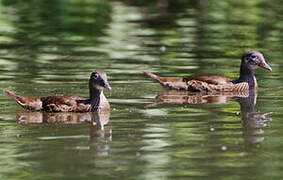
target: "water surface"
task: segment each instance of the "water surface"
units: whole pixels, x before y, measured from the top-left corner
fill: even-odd
[[[283,144],[282,140],[283,132],[282,115],[283,95],[282,87],[283,28],[282,3],[273,0],[266,2],[258,0],[245,1],[231,0],[226,2],[201,0],[187,2],[180,0],[174,1],[167,0],[134,2],[125,0],[109,1],[97,0],[93,1],[61,0],[51,3],[47,0],[33,1],[1,0],[0,5],[0,90],[8,89],[27,96],[40,96],[60,94],[70,94],[80,96],[88,96],[88,77],[93,70],[100,69],[107,71],[113,91],[105,91],[112,108],[110,115],[67,113],[30,113],[23,110],[3,94],[1,94],[0,131],[1,146],[0,151],[0,179],[168,179],[185,179],[189,177],[193,179],[278,179],[282,177]],[[221,75],[237,79],[241,54],[247,49],[254,49],[262,51],[273,69],[272,73],[259,69],[256,74],[259,86],[258,91],[245,95],[230,95],[202,96],[195,94],[168,92],[152,81],[143,77],[142,72],[146,70],[158,73],[164,76],[174,76]]]

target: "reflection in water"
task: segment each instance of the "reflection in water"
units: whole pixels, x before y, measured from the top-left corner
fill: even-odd
[[[73,113],[69,112],[59,113],[37,112],[22,112],[19,117],[18,119],[19,121],[17,122],[22,124],[39,123],[57,123],[74,124],[84,122],[91,122],[92,120],[92,113]]]
[[[171,90],[163,92],[162,94],[155,96],[158,102],[147,105],[146,107],[152,107],[156,106],[160,104],[224,104],[228,103],[228,101],[232,100],[236,100],[240,105],[241,118],[243,127],[244,127],[243,134],[246,135],[246,141],[253,143],[257,143],[263,141],[264,137],[257,136],[265,134],[262,128],[267,126],[267,122],[271,121],[273,119],[266,116],[272,113],[270,112],[266,113],[256,112],[255,106],[256,106],[257,95],[256,91],[242,92],[230,92],[208,93],[193,93],[185,91],[169,91]]]
[[[257,95],[255,91],[251,91],[249,96],[247,97],[236,98],[240,105],[242,123],[244,128],[243,133],[245,135],[247,135],[245,139],[249,142],[256,143],[264,141],[264,137],[258,135],[262,135],[264,134],[264,130],[262,128],[267,126],[267,122],[271,121],[273,119],[269,117],[265,117],[269,114],[271,114],[271,112],[266,113],[256,112],[255,108],[257,99]]]
[[[40,112],[24,112],[20,114],[18,123],[26,124],[37,123],[57,123],[72,124],[83,123],[85,122],[90,123],[90,129],[89,133],[90,139],[90,149],[95,151],[97,156],[103,156],[108,155],[109,145],[104,143],[112,141],[112,129],[105,130],[104,126],[108,124],[110,116],[110,112],[97,113],[91,112],[84,113],[62,112],[58,113]]]
[[[112,130],[110,129],[106,130],[104,129],[104,125],[108,124],[110,115],[110,113],[92,113],[92,119],[91,121],[94,126],[90,126],[90,148],[96,152],[96,156],[107,156],[110,149],[110,146],[104,142],[111,142],[112,140]]]
[[[227,92],[207,93],[194,93],[186,91],[185,91],[168,90],[160,94],[155,98],[159,101],[157,102],[149,105],[146,107],[155,106],[159,104],[224,104],[228,102],[230,100],[235,97],[248,97],[250,93],[246,92]]]

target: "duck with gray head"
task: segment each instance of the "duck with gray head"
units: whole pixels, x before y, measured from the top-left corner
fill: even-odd
[[[87,99],[79,97],[74,96],[62,95],[43,97],[30,97],[20,96],[8,90],[5,90],[4,93],[16,101],[19,105],[28,110],[35,111],[63,112],[81,112],[110,111],[110,105],[103,93],[104,88],[111,90],[111,88],[108,82],[106,73],[103,71],[97,71],[99,70],[92,72],[89,81],[89,98]]]
[[[261,52],[255,51],[248,51],[243,54],[241,62],[240,71],[240,75],[238,79],[232,80],[226,77],[220,76],[205,76],[193,77],[169,78],[161,77],[149,72],[144,72],[144,75],[153,79],[160,83],[164,87],[171,89],[180,90],[186,90],[196,92],[235,92],[246,91],[254,89],[257,87],[257,82],[254,73],[257,68],[265,69],[271,71],[272,69],[266,62]]]

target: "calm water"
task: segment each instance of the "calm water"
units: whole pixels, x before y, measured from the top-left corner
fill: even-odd
[[[56,113],[26,112],[1,93],[0,130],[1,145],[0,150],[0,179],[169,179],[258,179],[281,179],[283,175],[283,129],[283,67],[283,5],[281,1],[241,0],[220,1],[214,0],[185,1],[181,0],[137,1],[124,0],[118,1],[92,0],[59,0],[51,3],[47,0],[36,1],[0,0],[0,90],[8,89],[22,95],[37,96],[53,95],[62,93],[83,96],[88,96],[87,82],[90,72],[97,68],[107,71],[113,90],[105,92],[112,106],[111,114],[100,115],[89,113]],[[227,94],[211,96],[166,91],[157,84],[142,76],[142,72],[146,70],[159,73],[165,76],[187,76],[205,74],[213,74],[236,78],[238,74],[241,53],[248,49],[256,49],[262,51],[273,69],[272,73],[261,70],[256,71],[259,87],[258,93],[240,94],[236,99]]]

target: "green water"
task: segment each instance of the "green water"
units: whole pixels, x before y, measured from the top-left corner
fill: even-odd
[[[2,93],[0,95],[0,143],[0,179],[157,179],[282,179],[283,157],[283,124],[282,120],[283,114],[283,60],[283,1],[241,0],[232,0],[224,1],[210,0],[187,1],[181,0],[138,1],[74,0],[40,1],[0,0],[0,90],[8,89],[22,95],[31,96],[42,96],[60,94],[68,94],[82,96],[88,96],[88,79],[91,72],[96,69],[106,70],[113,91],[104,91],[112,106],[111,114],[99,116],[95,114],[26,112]],[[247,49],[254,49],[262,51],[274,71],[258,70],[256,74],[259,86],[257,93],[232,99],[229,95],[218,95],[214,97],[203,97],[166,91],[157,84],[143,77],[142,72],[146,70],[169,76],[223,75],[235,79],[238,75],[241,54]],[[164,97],[174,97],[179,100],[169,101]]]

